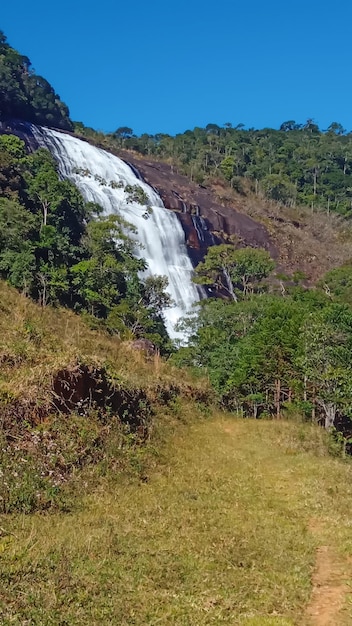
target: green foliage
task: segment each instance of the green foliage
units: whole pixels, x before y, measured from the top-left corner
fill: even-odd
[[[259,289],[264,278],[268,277],[275,265],[268,252],[262,249],[245,248],[236,250],[233,245],[225,244],[217,245],[209,248],[204,260],[197,266],[195,274],[195,282],[199,284],[213,285],[216,288],[228,294],[235,302],[238,298],[238,288],[240,288],[240,294],[244,297]]]
[[[148,203],[148,197],[146,193],[141,186],[137,185],[126,185],[125,190],[127,194],[127,202],[133,203],[134,202],[138,203],[142,205],[147,205]]]
[[[290,295],[281,296],[275,295],[252,294],[251,298],[240,301],[227,301],[209,300],[202,303],[198,314],[184,320],[183,325],[189,334],[189,346],[183,348],[173,359],[177,364],[201,368],[207,372],[221,404],[240,413],[257,417],[298,411],[306,417],[322,423],[328,431],[337,426],[348,437],[352,432],[352,312],[348,305],[330,301],[330,297],[318,290],[304,290],[296,287]]]
[[[11,157],[18,159],[24,158],[26,154],[24,142],[18,137],[13,135],[0,135],[0,150],[2,150],[6,153]]]
[[[44,125],[53,126],[67,130],[72,130],[73,126],[69,118],[69,112],[67,107],[61,100],[49,83],[43,77],[36,75],[32,69],[30,60],[11,47],[7,42],[4,35],[0,30],[0,120],[8,118],[17,118]]]
[[[350,262],[327,273],[324,278],[319,284],[322,289],[328,294],[333,296],[338,299],[338,301],[352,305],[352,263]]]

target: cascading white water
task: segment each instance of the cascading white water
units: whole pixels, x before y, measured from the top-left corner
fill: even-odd
[[[136,227],[138,235],[134,238],[144,246],[140,250],[136,245],[136,255],[144,258],[148,266],[147,275],[165,275],[169,283],[167,290],[175,303],[172,308],[165,309],[164,316],[168,333],[171,338],[183,338],[175,330],[174,325],[200,298],[199,292],[192,280],[193,267],[188,255],[185,243],[185,236],[181,225],[176,215],[165,208],[159,195],[148,185],[137,177],[130,167],[119,158],[101,149],[92,146],[88,143],[72,136],[42,127],[31,126],[31,130],[39,145],[47,147],[57,160],[61,177],[69,179],[77,186],[86,200],[95,202],[103,208],[105,215],[118,214]],[[136,202],[131,202],[124,189],[125,185],[140,186],[148,196],[148,203],[152,210],[151,214],[145,220],[146,207]],[[124,187],[117,187],[120,182]]]

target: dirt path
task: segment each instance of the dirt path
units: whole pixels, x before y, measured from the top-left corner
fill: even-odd
[[[317,550],[315,570],[312,578],[313,588],[310,601],[307,608],[306,616],[309,623],[313,626],[336,626],[340,623],[339,614],[345,602],[346,595],[350,589],[346,583],[347,576],[346,567],[347,563],[343,562],[336,554],[332,548],[326,545],[322,545]],[[310,529],[314,534],[319,535],[321,524],[316,520],[311,520]]]

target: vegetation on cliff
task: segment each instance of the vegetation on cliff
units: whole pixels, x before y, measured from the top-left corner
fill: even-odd
[[[11,47],[7,41],[4,33],[0,30],[0,121],[7,118],[16,118],[30,122],[60,128],[64,130],[72,130],[72,122],[70,121],[68,108],[60,99],[46,79],[36,74],[32,68],[30,60]]]

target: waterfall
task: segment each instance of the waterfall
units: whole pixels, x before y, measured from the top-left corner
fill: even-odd
[[[166,209],[159,195],[147,184],[124,161],[113,155],[73,136],[45,128],[31,125],[31,130],[39,145],[48,148],[58,163],[60,175],[71,180],[79,189],[86,201],[91,201],[100,205],[105,215],[118,214],[136,227],[138,234],[131,236],[144,247],[136,247],[136,256],[143,257],[147,263],[146,275],[165,275],[169,283],[167,290],[175,303],[173,307],[164,310],[164,317],[169,337],[182,339],[181,335],[174,330],[175,323],[191,308],[193,303],[200,299],[200,292],[192,281],[193,267],[187,252],[184,232],[176,214]],[[153,210],[146,220],[146,207],[136,202],[128,202],[128,196],[123,188],[127,185],[140,186],[148,197],[148,204]]]

